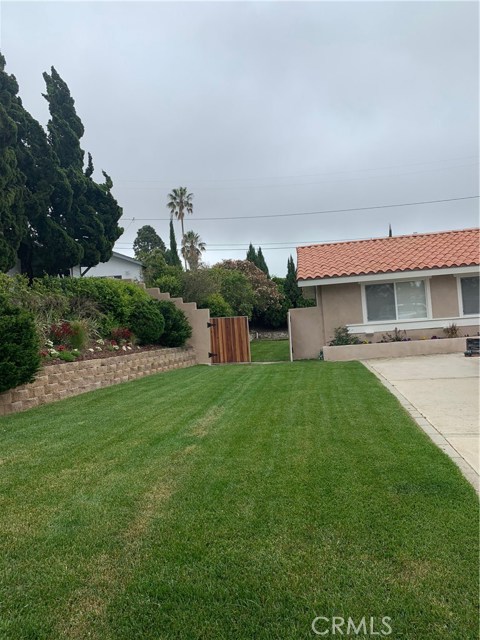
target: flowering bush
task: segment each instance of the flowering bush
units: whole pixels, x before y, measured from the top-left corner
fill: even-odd
[[[61,322],[63,323],[53,324],[50,327],[50,333],[51,339],[55,345],[64,342],[66,338],[68,338],[73,335],[74,332],[69,322]]]
[[[118,327],[111,330],[112,345],[115,341],[115,344],[119,342],[125,341],[129,341],[132,337],[132,331],[125,327]]]

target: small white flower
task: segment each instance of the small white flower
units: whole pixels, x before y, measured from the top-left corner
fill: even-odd
[[[46,340],[45,343],[45,345],[49,347],[53,347],[53,342],[50,340]]]
[[[94,351],[94,349],[93,348],[89,348],[88,351],[93,353]]]
[[[96,346],[95,349],[97,351],[102,351],[102,348],[100,346]]]
[[[72,352],[76,353],[80,351],[77,349],[72,349]]]
[[[59,352],[52,348],[51,347],[48,351],[48,353],[52,356],[54,356],[58,355]]]
[[[113,345],[113,349],[115,350],[119,350],[119,346],[117,345]]]
[[[129,350],[132,350],[132,347],[131,346],[127,346],[128,351]]]
[[[104,341],[103,339],[99,339],[95,341],[97,342],[96,343],[100,345],[104,345]]]
[[[122,345],[122,350],[126,351],[127,349],[125,345],[123,347]]]

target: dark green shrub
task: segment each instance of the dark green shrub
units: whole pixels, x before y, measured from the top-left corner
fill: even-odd
[[[128,327],[133,333],[141,344],[153,344],[158,343],[164,331],[165,325],[165,320],[156,302],[152,298],[138,302],[135,306],[129,317],[128,323]]]
[[[157,301],[156,304],[161,312],[165,321],[165,327],[164,332],[160,339],[160,344],[167,347],[178,347],[183,346],[192,333],[191,327],[184,313],[171,302],[167,301]]]
[[[0,296],[0,393],[25,383],[33,381],[40,365],[39,342],[32,314],[9,304],[4,296]]]
[[[344,326],[334,328],[334,338],[329,344],[329,346],[336,346],[351,345],[362,344],[359,338],[350,334],[348,327]]]

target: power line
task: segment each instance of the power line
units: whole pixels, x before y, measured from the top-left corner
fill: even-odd
[[[391,204],[349,208],[324,210],[305,212],[300,212],[281,214],[267,214],[253,215],[233,216],[221,218],[217,217],[196,217],[194,221],[221,221],[234,220],[257,219],[285,217],[303,216],[339,213],[385,209],[422,205],[442,203],[475,199],[480,195],[469,196],[434,200]],[[138,221],[169,221],[170,217],[165,218],[134,218]],[[123,220],[132,220],[132,218],[123,218]]]
[[[393,178],[411,175],[417,175],[421,173],[431,173],[441,171],[448,171],[468,167],[478,166],[478,162],[452,166],[441,167],[396,173],[360,176],[348,178],[342,178],[321,180],[306,182],[278,182],[271,184],[258,184],[219,186],[203,186],[199,185],[194,181],[190,181],[190,186],[198,190],[241,190],[264,189],[294,187],[338,183],[367,180],[383,178]],[[152,179],[147,181],[138,180],[124,181],[118,180],[117,183],[123,183],[126,189],[156,190],[164,188],[170,188],[171,183]]]
[[[115,182],[126,183],[134,182],[139,183],[155,183],[164,184],[167,186],[177,182],[188,183],[194,183],[207,182],[212,183],[235,182],[262,180],[276,180],[305,178],[353,173],[363,173],[373,171],[382,171],[399,168],[420,166],[432,164],[455,162],[463,160],[467,160],[476,159],[478,164],[478,155],[471,155],[439,160],[435,160],[384,166],[380,167],[334,171],[313,173],[309,174],[298,174],[278,176],[268,176],[236,178],[183,178],[179,180],[171,178],[167,180],[153,179],[126,179],[118,178]]]

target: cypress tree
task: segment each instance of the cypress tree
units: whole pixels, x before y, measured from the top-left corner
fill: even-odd
[[[254,246],[250,242],[246,257],[246,259],[256,265],[257,265],[257,255]]]
[[[255,264],[260,269],[269,277],[269,272],[268,267],[264,258],[263,253],[261,247],[259,247],[257,253],[257,260]]]
[[[92,178],[93,170],[93,162],[89,155],[87,169],[83,172],[84,152],[79,144],[84,132],[83,124],[78,116],[68,87],[53,66],[50,75],[46,71],[43,75],[46,85],[46,92],[44,96],[48,102],[51,117],[48,124],[48,137],[51,148],[58,158],[60,166],[65,172],[72,191],[72,206],[65,216],[64,224],[66,232],[79,243],[83,251],[80,264],[88,268],[110,258],[114,244],[123,231],[117,223],[123,212],[111,193],[113,184],[110,177],[103,171],[105,181],[102,185],[95,183]]]
[[[165,253],[165,260],[170,266],[181,267],[183,266],[179,257],[173,223],[173,219],[171,217],[170,221],[169,234],[169,249]]]
[[[287,262],[287,273],[284,286],[285,295],[289,300],[293,308],[297,307],[302,294],[297,284],[296,274],[296,270],[292,255],[290,256]]]
[[[18,85],[14,76],[8,74],[4,71],[5,65],[5,59],[0,53],[0,271],[7,271],[15,265],[17,257],[17,251],[21,240],[25,235],[27,228],[24,210],[24,187],[25,179],[18,166],[16,150],[19,143],[18,128],[16,122],[15,111],[21,111],[21,102],[17,96],[18,90]]]

